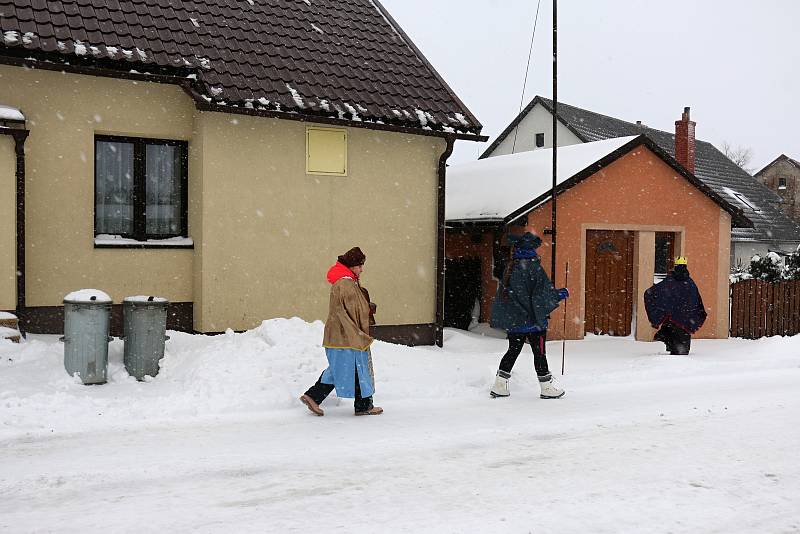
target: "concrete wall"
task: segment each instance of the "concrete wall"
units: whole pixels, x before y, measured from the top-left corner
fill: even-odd
[[[515,145],[513,131],[496,147],[490,156],[495,156],[528,151],[536,149],[535,142],[535,133],[545,133],[545,144],[543,148],[549,148],[553,147],[552,130],[552,115],[541,104],[537,104],[522,120],[514,129],[518,131]],[[564,146],[578,144],[582,141],[559,121],[557,128],[558,146]]]
[[[0,310],[14,310],[16,306],[16,207],[15,146],[14,139],[10,136],[0,134]],[[4,101],[0,97],[0,102]]]
[[[189,98],[176,86],[86,76],[0,65],[0,101],[23,110],[31,134],[26,141],[26,287],[28,306],[59,306],[65,294],[76,289],[93,287],[105,290],[118,302],[126,295],[157,294],[176,302],[193,300],[191,278],[192,250],[94,249],[94,134],[111,134],[188,140],[192,137],[193,106]]]
[[[441,139],[354,128],[348,128],[348,177],[306,175],[305,170],[305,123],[203,112],[196,118],[198,142],[192,148],[193,184],[192,202],[201,212],[201,230],[196,236],[195,293],[203,296],[195,306],[195,328],[205,331],[249,328],[270,317],[297,316],[310,320],[326,318],[329,287],[324,276],[339,254],[359,245],[367,256],[362,282],[378,305],[377,323],[390,325],[431,323],[435,321],[437,165],[446,143]]]
[[[639,147],[566,192],[559,198],[558,259],[556,271],[556,286],[565,285],[565,265],[569,262],[569,289],[573,296],[567,303],[567,339],[583,338],[585,310],[585,253],[586,231],[594,229],[629,230],[636,236],[634,267],[635,290],[634,307],[638,314],[638,325],[643,319],[643,291],[652,284],[653,277],[654,231],[676,232],[679,236],[678,250],[688,257],[690,271],[699,288],[709,315],[707,322],[695,337],[707,338],[726,337],[728,325],[727,280],[730,234],[730,216],[645,147]],[[542,236],[544,228],[550,226],[550,202],[530,213],[528,228]],[[541,249],[542,265],[550,271],[550,239],[544,236]],[[553,331],[553,338],[559,337],[564,319],[562,305],[552,316],[552,323],[560,326]],[[645,323],[637,332],[637,339],[648,339],[653,331]]]

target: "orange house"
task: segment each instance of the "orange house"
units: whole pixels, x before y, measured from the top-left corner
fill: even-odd
[[[509,252],[505,235],[529,230],[542,237],[543,244],[539,250],[543,266],[558,287],[567,286],[572,296],[551,316],[550,339],[583,339],[585,332],[623,336],[634,334],[637,340],[651,341],[654,333],[646,318],[642,293],[669,270],[675,255],[688,256],[690,273],[698,286],[709,314],[706,322],[695,338],[724,338],[729,335],[728,298],[731,227],[752,227],[752,223],[734,206],[727,202],[644,135],[562,147],[558,149],[556,272],[551,274],[552,235],[551,230],[552,149],[505,155],[450,167],[447,175],[445,325],[463,326],[475,300],[480,302],[480,320],[488,322],[492,300]]]

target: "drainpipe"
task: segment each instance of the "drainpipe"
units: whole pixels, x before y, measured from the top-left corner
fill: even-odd
[[[16,314],[19,320],[19,331],[24,334],[23,322],[23,315],[26,304],[25,293],[25,165],[24,144],[30,132],[25,128],[25,120],[3,120],[0,124],[0,135],[8,135],[14,138],[15,144],[16,207],[16,257],[17,293]]]
[[[17,243],[16,256],[17,278],[17,315],[20,320],[26,306],[25,283],[25,171],[25,161],[24,144],[30,132],[25,129],[14,129],[11,134],[14,138],[15,142],[16,170],[16,237]],[[21,326],[20,331],[24,333]]]
[[[439,158],[438,173],[437,204],[437,266],[436,291],[435,336],[435,342],[438,347],[443,347],[444,292],[445,288],[445,197],[447,159],[452,155],[455,140],[454,136],[446,136],[446,149]]]

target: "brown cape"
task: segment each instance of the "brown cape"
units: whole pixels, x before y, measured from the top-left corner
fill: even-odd
[[[357,282],[350,278],[342,278],[331,286],[328,317],[324,329],[323,343],[324,348],[341,348],[367,351],[374,339],[368,334],[370,326],[369,318],[370,314],[370,306]]]

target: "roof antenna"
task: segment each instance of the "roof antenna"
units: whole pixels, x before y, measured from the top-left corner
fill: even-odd
[[[528,59],[526,64],[526,68],[518,114],[522,111],[527,82],[531,60],[535,34],[538,19],[539,9],[542,0],[538,0],[537,7],[533,27]],[[516,125],[514,133],[514,137],[512,147],[512,155],[515,151],[515,149],[519,125]]]

